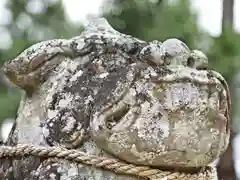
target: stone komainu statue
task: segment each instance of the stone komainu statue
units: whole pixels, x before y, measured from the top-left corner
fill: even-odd
[[[0,153],[1,160],[0,179],[33,180],[53,179],[70,180],[112,180],[163,179],[196,179],[211,180],[217,177],[215,168],[206,167],[220,156],[226,149],[229,143],[230,127],[230,114],[231,108],[229,91],[227,83],[219,73],[208,69],[208,59],[203,53],[197,50],[191,50],[182,41],[172,38],[163,42],[155,41],[149,43],[115,31],[103,18],[92,21],[80,35],[71,39],[58,39],[41,42],[31,46],[14,59],[4,64],[3,69],[6,76],[16,85],[25,90],[18,112],[18,116],[7,141],[1,146]]]

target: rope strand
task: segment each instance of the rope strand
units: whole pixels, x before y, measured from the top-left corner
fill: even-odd
[[[36,146],[25,144],[20,144],[16,146],[0,146],[0,158],[9,157],[14,157],[30,155],[40,157],[54,157],[67,160],[74,162],[92,166],[98,168],[102,168],[114,172],[118,174],[132,175],[140,177],[147,178],[151,180],[159,180],[165,178],[169,180],[210,180],[214,177],[211,176],[212,172],[212,169],[208,170],[205,170],[205,172],[195,174],[175,172],[166,171],[162,171],[158,169],[154,169],[147,166],[138,166],[131,164],[126,163],[112,158],[103,157],[99,157],[92,155],[73,149],[70,150],[57,147],[48,147]]]

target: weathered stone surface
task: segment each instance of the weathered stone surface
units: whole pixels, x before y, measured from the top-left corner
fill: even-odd
[[[81,35],[68,40],[59,39],[41,42],[27,49],[13,60],[6,63],[2,69],[9,79],[25,91],[19,110],[18,117],[6,144],[13,145],[21,143],[45,146],[60,146],[66,148],[74,148],[93,155],[108,157],[115,157],[130,163],[142,165],[149,165],[157,167],[175,167],[187,168],[204,167],[221,155],[227,147],[229,139],[229,117],[230,101],[225,81],[221,75],[211,70],[206,70],[207,58],[202,52],[196,50],[192,51],[182,42],[176,39],[169,39],[162,43],[157,41],[148,43],[116,31],[103,19],[98,19],[90,24]],[[76,179],[121,180],[125,179],[134,180],[139,178],[115,174],[111,172],[52,158],[45,159],[33,157],[27,157],[21,160],[1,160],[0,177],[16,179],[20,179],[20,175],[25,179]]]

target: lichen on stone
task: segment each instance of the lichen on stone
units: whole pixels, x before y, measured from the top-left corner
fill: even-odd
[[[13,132],[14,136],[10,136],[7,143],[11,144],[14,138],[15,143],[24,143],[45,146],[58,146],[62,148],[76,149],[94,155],[102,157],[114,157],[136,165],[148,165],[156,167],[181,168],[194,168],[206,166],[218,157],[226,150],[229,139],[229,119],[230,99],[224,78],[217,72],[205,69],[208,61],[206,56],[198,50],[190,50],[184,42],[174,38],[161,42],[157,41],[145,42],[129,35],[122,34],[113,29],[104,18],[100,18],[91,22],[79,36],[68,39],[58,39],[41,42],[30,47],[14,59],[4,65],[3,70],[7,77],[14,83],[23,89],[25,93]],[[127,176],[81,164],[76,164],[68,161],[51,158],[47,159],[28,157],[23,160],[12,160],[13,164],[6,163],[0,168],[5,170],[4,178],[10,173],[10,167],[14,172],[15,180],[20,173],[27,179],[68,179],[121,180],[125,179],[134,180],[140,178]],[[22,174],[21,167],[25,168]]]

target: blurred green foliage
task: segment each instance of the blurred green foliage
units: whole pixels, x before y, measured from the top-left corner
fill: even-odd
[[[173,37],[180,39],[186,43],[192,49],[200,49],[208,55],[210,63],[210,67],[222,73],[231,85],[233,77],[239,70],[240,63],[238,61],[240,53],[240,37],[238,33],[233,32],[231,28],[219,37],[212,37],[201,29],[197,23],[197,12],[191,7],[190,0],[170,0],[172,1],[162,0],[105,0],[103,5],[101,16],[105,17],[115,29],[123,33],[129,34],[148,41],[156,40],[163,41],[168,38]],[[45,0],[41,0],[41,10],[35,10],[29,5],[34,0],[8,0],[7,7],[12,16],[12,20],[9,24],[1,25],[10,33],[12,40],[12,45],[7,49],[0,51],[0,66],[6,60],[10,60],[26,48],[39,41],[55,38],[65,38],[77,35],[81,32],[82,26],[72,24],[66,17],[61,1]],[[0,91],[0,121],[7,117],[13,117],[19,98],[12,98],[8,95],[8,91],[5,89]]]
[[[119,31],[124,33],[133,35],[141,39],[149,41],[156,39],[162,41],[170,37],[175,37],[180,39],[187,43],[191,47],[198,42],[201,35],[199,28],[196,22],[197,17],[196,13],[190,8],[189,0],[177,0],[173,2],[169,3],[168,1],[156,0],[130,0],[126,1],[122,0],[115,0],[112,6],[116,6],[115,11],[111,11],[103,12],[103,16],[107,18],[107,19],[113,27]],[[111,4],[112,0],[106,0],[105,3],[107,4]]]

